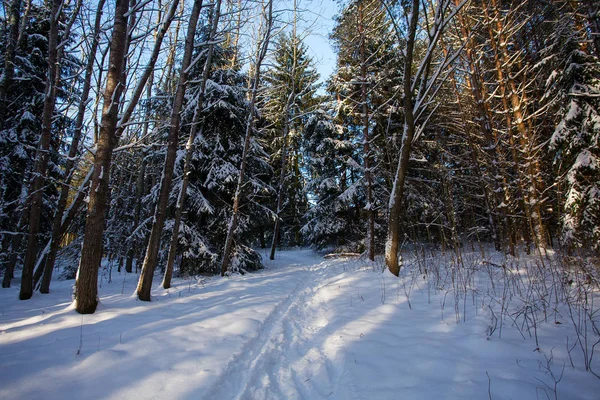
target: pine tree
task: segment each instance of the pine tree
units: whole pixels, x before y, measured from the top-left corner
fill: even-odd
[[[275,173],[273,185],[277,191],[277,197],[273,209],[276,215],[273,233],[270,259],[274,258],[276,246],[282,242],[289,245],[300,245],[300,218],[305,212],[307,206],[304,194],[303,179],[300,170],[300,134],[303,123],[314,106],[316,86],[318,75],[314,68],[312,60],[307,54],[307,48],[295,34],[295,31],[290,34],[282,34],[275,43],[273,67],[265,73],[265,80],[268,85],[263,94],[264,105],[262,111],[268,127],[267,145],[272,155],[271,164]]]
[[[49,49],[48,32],[50,28],[50,10],[32,4],[28,14],[21,16],[21,39],[15,53],[14,76],[15,81],[9,87],[6,100],[8,104],[2,109],[6,113],[0,124],[0,183],[2,187],[0,194],[0,229],[3,233],[0,242],[2,256],[0,260],[6,269],[3,281],[3,287],[9,287],[13,272],[21,254],[25,228],[29,222],[27,210],[31,200],[29,184],[34,173],[34,166],[30,161],[35,159],[42,129],[43,108],[47,78],[49,73],[47,59]],[[72,132],[72,121],[68,116],[55,112],[53,107],[48,107],[46,118],[46,140],[50,129],[50,140],[47,144],[46,174],[48,178],[42,189],[35,192],[42,197],[37,199],[40,206],[39,225],[39,232],[32,236],[32,241],[36,246],[47,239],[48,225],[51,219],[52,204],[56,195],[56,182],[62,179],[61,172],[64,161],[59,155]],[[69,103],[77,93],[70,92],[69,87],[79,85],[75,74],[81,64],[76,58],[67,53],[62,56],[61,68],[53,68],[57,82],[55,95],[61,103]],[[58,38],[64,46],[69,46],[74,40],[65,31],[65,14],[61,14],[61,18],[56,25]],[[38,251],[31,251],[31,258],[34,263],[38,256]],[[3,35],[0,39],[0,49],[5,44]]]
[[[586,43],[586,31],[576,29],[579,24],[577,12],[582,10],[570,10],[569,4],[564,4],[563,10],[567,10],[555,24],[550,44],[545,50],[544,64],[550,64],[545,99],[551,106],[550,115],[555,115],[554,128],[550,142],[550,148],[562,197],[560,201],[562,234],[564,244],[570,248],[590,248],[600,252],[600,65],[600,59],[591,52],[591,48]]]
[[[305,216],[306,224],[301,228],[308,244],[319,249],[332,246],[337,251],[356,251],[359,242],[364,238],[364,231],[361,219],[357,218],[361,205],[357,191],[361,188],[360,165],[355,161],[356,146],[349,138],[349,133],[345,125],[347,120],[343,102],[322,104],[322,108],[311,115],[304,129],[302,146],[308,175],[307,195],[312,205]]]
[[[139,300],[150,301],[151,289],[154,273],[158,260],[162,231],[164,226],[173,176],[173,172],[177,151],[181,118],[180,113],[183,106],[188,79],[188,68],[191,63],[192,52],[194,47],[194,36],[202,5],[202,0],[195,0],[188,26],[188,30],[186,35],[185,50],[176,93],[173,104],[170,121],[168,141],[163,173],[161,179],[159,195],[155,210],[152,227],[137,289]]]
[[[385,152],[384,148],[387,138],[381,125],[390,111],[389,107],[398,93],[394,87],[399,84],[397,63],[398,59],[391,34],[391,24],[380,1],[358,0],[352,2],[341,12],[331,37],[335,43],[338,69],[332,80],[332,90],[346,104],[347,116],[351,118],[349,132],[356,145],[361,147],[356,160],[362,167],[363,187],[358,194],[363,198],[361,207],[364,211],[367,235],[365,245],[369,259],[374,260],[376,236],[376,220],[387,200],[387,192],[377,187],[387,172],[378,168]]]
[[[255,126],[257,97],[261,78],[261,70],[270,44],[272,32],[274,24],[273,9],[273,0],[268,0],[267,3],[262,5],[262,19],[259,31],[254,62],[252,66],[252,76],[249,82],[249,105],[250,109],[247,117],[241,157],[239,161],[239,170],[237,182],[234,195],[232,201],[233,202],[225,242],[221,267],[221,276],[229,273],[238,271],[237,259],[234,249],[234,242],[240,219],[240,208],[243,195],[246,177],[246,172],[248,165],[249,155],[252,149]]]

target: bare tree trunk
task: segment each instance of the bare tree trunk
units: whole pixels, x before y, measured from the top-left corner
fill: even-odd
[[[287,138],[289,131],[290,120],[289,119],[291,102],[294,95],[293,88],[291,93],[290,93],[284,114],[285,119],[282,137],[281,164],[281,168],[277,194],[276,207],[276,215],[269,259],[274,260],[276,248],[279,241],[282,208],[284,195],[287,159]]]
[[[178,143],[181,118],[180,113],[182,109],[191,59],[194,46],[194,37],[199,16],[202,6],[202,0],[195,0],[190,18],[186,37],[184,54],[179,81],[172,109],[166,156],[160,187],[159,198],[155,209],[153,223],[148,242],[147,248],[137,289],[138,298],[143,301],[150,301],[151,290],[154,272],[158,259],[158,253],[160,245],[160,238],[165,222],[170,189],[173,177],[173,171]]]
[[[297,55],[297,39],[296,35],[297,23],[297,15],[296,17],[297,3],[295,0],[293,7],[294,13],[292,39],[293,41],[292,48],[291,87],[289,88],[290,92],[287,99],[283,115],[283,124],[281,158],[281,168],[277,194],[276,207],[276,215],[272,241],[269,259],[274,260],[276,249],[279,242],[282,209],[285,186],[285,182],[287,163],[287,138],[289,133],[291,121],[291,109],[296,97],[296,89],[295,85],[296,81]]]
[[[36,155],[33,180],[30,191],[31,199],[29,214],[29,227],[26,251],[23,267],[22,278],[19,299],[24,300],[31,298],[33,291],[33,271],[37,255],[37,244],[40,225],[42,207],[44,186],[46,178],[52,132],[52,119],[55,107],[56,89],[60,74],[58,55],[58,26],[62,3],[62,0],[54,0],[51,8],[48,53],[48,67],[46,79],[44,102],[42,117],[42,132]]]
[[[77,276],[75,293],[76,309],[79,313],[84,314],[94,313],[98,303],[97,292],[97,278],[103,252],[103,237],[106,211],[109,199],[109,183],[112,154],[118,140],[116,134],[119,105],[123,91],[122,80],[126,55],[129,0],[116,0],[115,9],[114,25],[110,48],[109,67],[104,96],[101,125],[94,160],[94,169],[89,194],[88,210],[80,263]]]
[[[401,142],[400,156],[389,203],[389,217],[385,256],[386,264],[392,274],[399,276],[400,266],[398,261],[399,241],[399,229],[401,205],[404,189],[404,185],[407,173],[412,141],[415,133],[415,123],[413,111],[413,92],[411,88],[412,82],[412,67],[415,39],[419,15],[419,0],[412,0],[411,16],[406,46],[406,55],[404,67],[404,75],[403,79],[404,95],[403,107],[404,111],[404,130]]]
[[[242,194],[247,159],[252,132],[254,128],[255,107],[260,77],[261,67],[267,52],[270,40],[273,23],[273,0],[268,0],[268,4],[265,17],[265,30],[258,46],[257,59],[254,68],[254,74],[252,82],[251,96],[249,103],[250,111],[247,119],[245,136],[239,176],[233,201],[232,215],[229,222],[228,231],[225,244],[221,270],[221,275],[224,276],[229,269],[231,261],[231,254],[239,211],[239,206]]]
[[[51,241],[49,250],[46,259],[40,291],[42,293],[48,293],[53,269],[62,237],[61,230],[63,215],[66,207],[71,183],[76,164],[76,158],[83,129],[83,123],[90,92],[93,73],[93,69],[97,51],[101,29],[101,22],[105,0],[99,0],[96,12],[92,42],[86,66],[84,79],[81,96],[75,123],[75,128],[72,138],[69,151],[65,165],[64,172],[65,176],[61,186],[59,198],[54,216]],[[34,276],[34,287],[39,282],[39,276]]]
[[[10,254],[5,270],[2,283],[2,288],[11,288],[11,280],[13,279],[14,271],[18,258],[18,253],[22,244],[23,236],[21,232],[22,228],[26,222],[26,218],[27,214],[23,213],[18,221],[17,228],[15,231],[16,234],[11,238],[10,243],[8,250],[9,250]]]
[[[496,216],[497,205],[502,203],[502,192],[508,189],[500,185],[497,179],[499,162],[492,127],[489,106],[485,100],[486,96],[485,89],[481,81],[482,75],[477,60],[475,59],[476,47],[468,20],[464,14],[469,14],[469,8],[463,13],[462,11],[457,14],[457,19],[460,27],[461,39],[465,44],[465,57],[468,64],[469,79],[467,84],[473,97],[478,115],[479,125],[484,138],[488,156],[492,160],[487,164],[488,168],[480,168],[486,158],[482,158],[483,151],[476,145],[474,133],[469,128],[467,141],[470,148],[477,175],[482,178],[485,204],[493,240],[498,251],[505,245],[505,241],[502,224]],[[458,81],[452,72],[451,77],[455,91],[460,114],[464,126],[467,127],[467,122],[465,118],[465,111],[460,100]],[[503,221],[506,221],[506,209],[502,208]],[[460,5],[460,0],[454,0],[455,7]],[[505,176],[502,172],[500,175]]]
[[[135,202],[134,210],[133,233],[139,228],[142,204],[142,198],[145,192],[145,176],[147,163],[146,156],[146,151],[142,150],[140,165],[136,181]],[[139,241],[134,238],[127,252],[125,266],[125,270],[128,274],[133,272],[133,261],[136,254],[138,255],[138,262],[141,257],[136,250],[139,245]],[[154,66],[156,61],[152,61],[145,71],[150,71],[146,85],[146,95],[147,101],[151,101],[155,75]],[[166,28],[165,24],[160,24],[156,30],[155,39],[155,50],[157,43],[159,48],[165,38],[165,34],[169,32]],[[142,138],[146,137],[149,129],[150,109],[147,107],[142,133]],[[171,5],[170,11],[168,12],[166,20],[170,24],[174,18],[174,14],[178,3],[178,1]],[[161,23],[162,17],[162,9],[157,14],[157,23]],[[177,37],[181,21],[181,17],[177,21],[176,35]],[[162,6],[159,0],[159,8]],[[158,53],[154,52],[156,58]],[[151,60],[156,59],[153,56]],[[137,270],[137,262],[136,264],[136,272]]]
[[[537,190],[535,186],[535,174],[532,169],[536,162],[528,151],[530,138],[530,134],[524,122],[525,118],[523,111],[525,95],[524,91],[519,98],[518,88],[514,80],[514,75],[504,69],[514,64],[515,59],[508,54],[506,28],[505,21],[501,17],[496,0],[492,0],[491,4],[494,8],[494,14],[491,18],[486,7],[484,10],[484,15],[488,28],[490,44],[493,50],[496,72],[500,86],[500,92],[506,123],[512,158],[515,166],[517,187],[520,199],[519,203],[525,215],[525,223],[522,233],[526,242],[527,253],[529,251],[532,237],[538,251],[543,244],[544,230],[541,221],[539,203],[537,197]],[[521,153],[524,154],[529,170],[526,174],[531,181],[529,190],[525,187],[526,183],[523,178]],[[513,125],[517,128],[519,144],[515,139],[513,131]],[[536,216],[532,215],[532,207]]]
[[[69,186],[72,170],[74,166],[74,158],[77,152],[79,138],[75,132],[65,167],[65,175],[61,187],[61,191],[53,220],[53,225],[50,242],[46,246],[43,251],[39,254],[35,263],[35,272],[33,276],[33,282],[32,286],[37,289],[40,289],[39,282],[43,274],[45,274],[41,292],[48,293],[54,261],[60,240],[54,236],[59,234],[61,225],[62,217],[66,204]],[[57,68],[57,73],[54,86],[58,88],[60,76],[60,65],[65,50],[66,38],[69,38],[71,30],[78,16],[82,4],[82,0],[78,0],[73,10],[70,14],[70,18],[67,22],[63,34],[64,39],[61,44],[57,46],[57,54],[56,58]],[[54,253],[51,262],[50,270],[46,272],[44,265],[50,258],[50,254],[53,249],[55,244]],[[75,148],[73,152],[73,144],[75,144]],[[56,214],[60,214],[59,218]]]
[[[364,160],[364,166],[366,186],[368,223],[367,246],[367,252],[369,260],[374,261],[375,255],[375,240],[374,213],[371,166],[370,149],[369,122],[369,108],[367,100],[368,91],[367,72],[367,57],[365,51],[365,31],[363,11],[362,5],[359,2],[358,13],[359,24],[358,28],[360,36],[361,78],[361,97],[363,120],[363,138]]]
[[[169,40],[170,46],[166,61],[167,68],[163,72],[159,80],[158,86],[168,93],[173,93],[173,86],[175,71],[174,73],[175,57],[181,29],[185,7],[185,1],[181,1],[180,8],[175,29],[174,38],[169,35]]]
[[[120,137],[124,131],[140,99],[144,92],[145,87],[153,73],[162,45],[162,43],[172,21],[173,21],[179,0],[173,0],[169,11],[157,32],[153,49],[145,69],[138,81],[127,106],[120,118],[117,129],[117,137]],[[128,46],[131,40],[130,37],[128,40]],[[125,71],[122,79],[125,80]],[[132,35],[131,31],[128,35]],[[133,23],[129,25],[134,25]]]
[[[193,122],[186,146],[184,169],[182,179],[182,184],[176,205],[174,225],[170,245],[166,269],[162,284],[165,289],[170,288],[174,262],[176,258],[180,224],[185,203],[191,168],[193,150],[193,146],[197,133],[200,116],[204,105],[204,100],[206,92],[206,84],[208,80],[211,67],[214,50],[214,41],[217,33],[220,15],[221,0],[217,0],[214,9],[212,16],[212,24],[208,39],[209,45],[207,57],[203,69],[200,91],[194,113]]]
[[[232,45],[233,49],[233,54],[231,60],[231,64],[230,64],[232,68],[236,68],[238,66],[239,50],[238,46],[240,37],[240,31],[242,24],[242,10],[243,12],[242,4],[242,0],[237,0],[238,9],[237,18],[237,22],[235,25],[235,32],[233,41]]]
[[[143,152],[142,156],[141,165],[138,174],[136,185],[136,191],[134,215],[134,222],[133,227],[134,231],[138,229],[141,215],[142,197],[144,193],[144,183],[146,167],[147,162],[145,152]],[[132,273],[133,269],[133,261],[135,253],[135,249],[139,244],[138,240],[134,239],[132,244],[129,249],[127,255],[125,267],[125,271],[128,273]],[[147,124],[144,128],[147,129]]]

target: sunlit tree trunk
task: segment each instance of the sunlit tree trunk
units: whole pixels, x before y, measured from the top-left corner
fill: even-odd
[[[64,169],[64,179],[60,188],[60,193],[53,219],[52,233],[49,251],[45,259],[45,266],[43,270],[43,277],[40,289],[40,293],[48,293],[53,269],[55,264],[56,257],[62,237],[61,229],[63,217],[66,207],[71,183],[76,164],[76,158],[78,153],[80,140],[83,130],[83,125],[90,92],[94,64],[98,47],[101,27],[101,22],[105,0],[99,0],[95,16],[93,35],[85,70],[84,80],[75,123],[75,128],[72,137],[69,150]],[[34,286],[38,281],[40,276],[34,276]],[[70,17],[74,20],[74,15]]]
[[[412,142],[415,132],[415,121],[413,110],[412,69],[416,31],[419,18],[419,12],[420,0],[412,0],[411,16],[408,29],[404,67],[403,87],[404,97],[403,101],[404,119],[404,132],[401,140],[400,155],[394,181],[393,187],[390,195],[388,228],[385,252],[385,258],[386,264],[391,273],[397,276],[399,275],[400,267],[398,258],[399,244],[399,230],[401,207],[409,161]]]
[[[109,180],[113,149],[116,145],[118,140],[116,135],[119,105],[123,91],[122,78],[125,63],[129,4],[129,0],[116,0],[115,9],[114,25],[110,48],[109,66],[105,89],[103,94],[104,100],[100,130],[94,158],[94,169],[89,194],[88,210],[86,220],[84,238],[75,288],[75,294],[76,310],[82,314],[93,313],[96,309],[98,301],[97,292],[97,284],[98,274],[103,252],[103,238],[105,219],[109,198]]]
[[[200,117],[204,104],[204,100],[206,92],[206,86],[211,69],[214,50],[214,43],[218,28],[220,16],[221,0],[217,0],[213,8],[213,12],[211,18],[211,30],[208,37],[208,51],[203,70],[199,92],[189,137],[186,145],[184,167],[181,187],[176,206],[174,224],[170,244],[166,268],[162,284],[165,289],[170,288],[174,262],[177,254],[177,246],[182,215],[185,203],[191,168],[193,151],[193,145],[197,134]]]
[[[188,78],[188,69],[191,63],[191,59],[194,46],[194,38],[199,17],[202,6],[202,0],[194,0],[193,7],[188,26],[185,43],[185,48],[177,90],[173,104],[171,114],[166,156],[160,185],[158,202],[155,208],[153,222],[137,288],[138,298],[143,301],[150,301],[153,277],[157,262],[161,236],[165,221],[168,202],[173,175],[175,161],[178,144],[181,119],[181,112],[183,105]]]

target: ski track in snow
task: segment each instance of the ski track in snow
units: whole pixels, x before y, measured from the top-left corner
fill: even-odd
[[[322,262],[305,269],[308,278],[297,285],[284,301],[277,305],[265,320],[257,337],[246,343],[240,353],[233,357],[219,379],[206,395],[205,399],[312,399],[317,395],[325,399],[336,393],[336,398],[352,399],[357,398],[352,391],[344,390],[344,394],[340,397],[341,381],[345,373],[334,360],[329,359],[322,349],[312,346],[315,339],[328,327],[325,320],[323,326],[309,324],[323,312],[324,305],[318,300],[318,291],[329,283],[330,275],[336,276],[340,271],[332,266],[332,262]],[[291,364],[293,359],[300,359],[302,363],[319,367],[315,374],[309,373],[307,378],[301,377]],[[352,388],[351,380],[346,380],[347,388]],[[316,385],[309,384],[312,379],[319,380]],[[235,381],[230,382],[232,376],[238,377]],[[306,354],[311,360],[302,359]]]
[[[156,279],[152,303],[138,302],[133,295],[137,276],[113,274],[113,284],[103,283],[100,290],[101,302],[96,314],[82,317],[69,305],[72,282],[55,282],[50,295],[37,294],[25,303],[17,299],[18,287],[0,291],[0,399],[63,398],[102,399],[311,400],[422,399],[485,399],[490,389],[494,400],[555,397],[545,384],[553,385],[547,371],[541,367],[544,357],[554,356],[553,372],[558,375],[563,362],[568,366],[558,387],[558,399],[596,400],[600,389],[600,381],[580,367],[572,369],[564,345],[565,336],[570,334],[568,321],[561,325],[549,324],[539,326],[540,351],[532,351],[536,346],[532,338],[523,339],[517,330],[505,324],[501,339],[488,339],[486,334],[490,321],[477,304],[467,307],[467,322],[457,323],[448,293],[434,291],[419,274],[399,278],[375,271],[382,266],[362,261],[327,259],[307,250],[277,252],[276,262],[266,261],[267,269],[256,273],[224,279],[217,276],[200,282],[177,280],[168,292],[159,287],[160,279]],[[575,363],[582,363],[574,352]]]

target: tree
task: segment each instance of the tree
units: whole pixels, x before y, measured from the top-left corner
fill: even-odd
[[[234,237],[238,223],[240,203],[243,189],[246,169],[251,140],[255,124],[255,109],[257,97],[261,74],[261,68],[269,47],[273,26],[273,0],[268,0],[266,6],[262,4],[262,15],[264,19],[262,22],[257,43],[255,59],[253,66],[253,74],[251,82],[250,97],[249,103],[250,111],[247,118],[245,136],[239,171],[239,175],[233,200],[232,213],[230,218],[225,243],[221,271],[223,277],[229,270],[231,266],[232,253]]]
[[[554,127],[550,142],[550,152],[553,156],[558,184],[561,188],[561,199],[559,206],[562,212],[560,220],[563,243],[569,248],[586,248],[600,251],[600,116],[600,85],[598,79],[600,75],[600,59],[592,54],[592,50],[587,44],[586,29],[576,29],[583,24],[578,19],[585,7],[572,9],[568,3],[564,1],[562,10],[567,10],[555,24],[549,45],[544,51],[544,63],[550,64],[545,99],[552,108],[550,114],[555,116]]]
[[[420,13],[420,4],[419,0],[413,0],[411,7],[404,9],[408,22],[408,29],[404,54],[405,58],[403,74],[403,104],[404,118],[403,133],[400,146],[400,155],[388,206],[389,213],[388,230],[385,251],[386,265],[394,275],[399,276],[400,267],[398,256],[400,242],[399,237],[400,212],[411,151],[412,142],[417,132],[417,122],[419,118],[424,118],[424,122],[419,129],[423,129],[428,119],[425,113],[440,87],[440,77],[457,54],[447,54],[431,69],[435,51],[441,36],[445,28],[459,8],[449,11],[452,3],[446,0],[442,0],[432,3],[432,26],[427,22],[424,27],[427,37],[425,54],[415,66],[415,44]]]
[[[381,167],[387,137],[379,124],[385,119],[384,115],[390,112],[389,105],[394,102],[396,95],[392,88],[398,84],[399,76],[393,72],[397,70],[398,55],[391,37],[390,23],[381,1],[358,0],[352,2],[343,10],[331,35],[336,47],[338,69],[332,80],[331,91],[335,91],[340,100],[346,103],[348,121],[351,126],[350,133],[361,149],[357,154],[357,162],[362,165],[362,183],[363,189],[360,195],[363,199],[361,207],[365,210],[367,236],[365,240],[366,254],[370,260],[374,260],[375,252],[376,234],[375,230],[377,213],[385,199],[378,198],[377,194],[384,194],[376,188],[386,173]]]
[[[105,214],[109,197],[109,183],[112,155],[113,150],[119,138],[116,136],[119,107],[123,90],[123,80],[127,43],[127,27],[129,4],[129,0],[116,0],[114,24],[110,47],[109,68],[103,97],[104,99],[101,124],[94,160],[94,170],[90,186],[88,207],[82,251],[76,283],[75,294],[76,310],[82,314],[94,313],[98,304],[97,291],[97,285],[98,271],[102,257],[102,238],[104,230]]]
[[[99,0],[96,12],[92,41],[89,56],[86,65],[81,96],[75,120],[74,130],[69,147],[69,151],[65,162],[62,183],[60,189],[60,193],[53,219],[52,230],[48,252],[45,259],[45,263],[39,263],[40,266],[34,275],[33,282],[36,286],[41,274],[43,273],[40,289],[40,293],[49,293],[50,282],[60,242],[65,232],[63,225],[65,221],[63,217],[66,209],[70,186],[76,165],[75,161],[79,151],[79,146],[83,130],[83,123],[85,116],[86,106],[91,88],[91,81],[93,73],[93,67],[99,41],[101,19],[105,0]],[[81,1],[79,1],[69,23],[70,28],[73,24],[81,6]],[[61,47],[61,53],[64,53],[65,45],[64,42]],[[68,36],[69,32],[65,34]]]
[[[336,110],[333,104],[323,104],[322,108],[311,114],[303,131],[302,146],[309,179],[306,190],[313,204],[304,217],[306,222],[302,229],[308,243],[319,249],[330,246],[340,250],[355,250],[356,242],[364,238],[364,230],[359,218],[356,218],[356,192],[362,181],[356,178],[359,174],[360,167],[354,162],[356,147],[348,137],[344,107],[344,103],[338,102]]]
[[[181,185],[175,211],[175,216],[166,269],[163,280],[163,286],[166,290],[170,287],[174,261],[177,253],[177,246],[181,220],[186,198],[192,159],[192,148],[197,134],[200,115],[205,105],[204,99],[206,94],[206,87],[211,69],[216,37],[219,24],[220,15],[221,1],[217,0],[213,8],[210,18],[210,28],[206,40],[208,47],[206,58],[203,67],[199,91],[196,95],[196,104],[192,124],[185,151],[185,160]]]
[[[39,134],[41,127],[42,108],[47,70],[48,40],[44,39],[48,31],[47,19],[43,8],[35,7],[27,19],[21,17],[24,27],[23,36],[28,38],[15,50],[14,59],[2,74],[5,79],[7,75],[16,74],[14,78],[19,81],[20,85],[10,85],[5,96],[6,105],[1,107],[6,116],[0,122],[0,184],[1,188],[0,223],[3,232],[1,245],[5,272],[3,280],[3,287],[9,287],[15,266],[21,253],[21,245],[27,220],[28,196],[28,184],[32,170],[31,160],[35,158],[35,150],[39,142]],[[7,45],[6,36],[2,35],[0,39],[0,47],[3,51]],[[14,69],[10,73],[7,69]]]
[[[151,287],[159,249],[161,233],[166,219],[166,213],[173,175],[173,171],[177,150],[181,117],[180,113],[183,105],[188,78],[188,69],[191,63],[192,52],[194,47],[194,35],[202,6],[202,0],[194,0],[185,42],[185,47],[179,80],[171,114],[167,150],[161,182],[158,201],[155,209],[152,227],[137,289],[138,299],[145,301],[150,301]]]
[[[263,96],[266,103],[263,107],[263,114],[272,130],[272,149],[274,170],[279,177],[276,183],[275,220],[270,255],[270,259],[274,259],[275,251],[281,236],[281,226],[290,227],[295,230],[288,242],[297,244],[299,229],[299,216],[303,215],[302,206],[303,188],[299,183],[302,179],[298,165],[300,138],[300,125],[314,106],[314,98],[318,76],[307,53],[307,48],[296,34],[295,25],[292,34],[282,34],[275,43],[274,67],[266,72],[265,79],[268,85]],[[284,220],[283,214],[285,210],[291,218]]]
[[[48,167],[50,144],[52,137],[52,120],[56,99],[56,89],[59,77],[58,68],[58,27],[62,1],[54,0],[50,14],[50,27],[48,39],[48,70],[46,78],[44,103],[42,117],[42,130],[40,140],[36,154],[33,180],[30,188],[29,231],[27,237],[27,244],[19,297],[22,301],[31,298],[33,290],[33,270],[37,255],[37,246],[42,208],[43,188]]]

